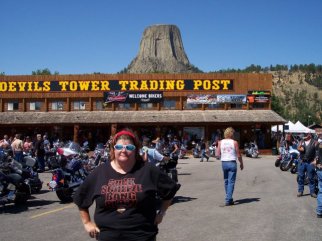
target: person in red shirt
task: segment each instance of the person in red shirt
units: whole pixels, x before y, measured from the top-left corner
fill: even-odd
[[[31,153],[33,148],[33,144],[29,136],[27,136],[23,144],[23,151],[26,153]]]

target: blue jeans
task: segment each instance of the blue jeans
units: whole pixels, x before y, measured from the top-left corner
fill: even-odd
[[[21,151],[15,151],[14,158],[15,160],[21,163],[23,162],[23,152]]]
[[[236,161],[222,161],[222,167],[224,179],[224,181],[226,196],[225,200],[226,204],[233,202],[233,195],[236,178],[237,172],[237,165]]]
[[[38,156],[37,158],[38,168],[42,170],[45,170],[45,161],[44,156]]]
[[[299,164],[298,169],[298,192],[303,193],[304,189],[304,184],[305,174],[306,172],[309,180],[309,184],[310,194],[313,194],[315,189],[314,183],[314,179],[315,167],[311,164],[307,162],[302,162],[302,160]]]
[[[203,161],[203,158],[206,158],[208,162],[209,157],[207,156],[206,151],[207,150],[203,149],[201,151],[201,161]]]
[[[317,197],[317,204],[316,213],[320,215],[322,215],[322,168],[321,170],[317,170],[318,182],[318,187],[319,189]]]

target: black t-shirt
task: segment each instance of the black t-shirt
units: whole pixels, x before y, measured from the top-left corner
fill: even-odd
[[[35,144],[35,151],[37,151],[37,157],[40,157],[45,156],[44,141],[42,140],[37,140]]]
[[[88,209],[95,200],[96,204],[94,219],[96,224],[101,230],[99,239],[112,241],[115,240],[140,241],[149,240],[157,234],[158,228],[154,223],[157,205],[156,198],[156,192],[165,200],[169,200],[173,198],[178,189],[177,184],[155,166],[148,163],[138,162],[134,167],[132,171],[126,174],[121,174],[115,171],[111,166],[110,161],[96,168],[86,179],[83,184],[79,187],[74,196],[74,201],[79,208]]]

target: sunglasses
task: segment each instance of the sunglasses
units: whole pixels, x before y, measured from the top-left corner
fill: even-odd
[[[116,144],[114,147],[114,149],[119,151],[124,149],[124,148],[128,151],[134,151],[136,148],[136,146],[132,144],[124,145],[120,144]]]

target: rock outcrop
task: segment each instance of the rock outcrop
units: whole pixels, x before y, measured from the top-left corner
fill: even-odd
[[[195,72],[194,69],[195,67],[190,64],[187,56],[184,49],[179,28],[174,25],[153,25],[145,29],[141,40],[139,53],[132,61],[125,72],[130,73],[156,73],[160,72],[171,73],[188,73]]]

